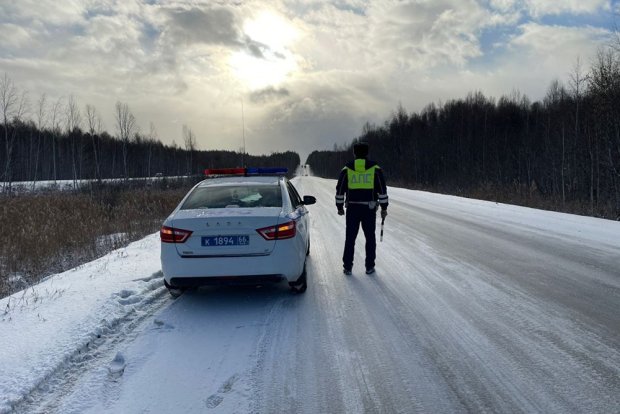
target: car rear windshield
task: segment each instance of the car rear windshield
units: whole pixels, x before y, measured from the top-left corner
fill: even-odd
[[[282,199],[280,185],[260,185],[252,186],[244,185],[242,186],[221,186],[197,187],[186,200],[181,208],[182,210],[191,209],[220,208],[224,208],[239,207],[243,208],[252,207],[282,207]]]

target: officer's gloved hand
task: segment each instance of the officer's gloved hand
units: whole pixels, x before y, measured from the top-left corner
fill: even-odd
[[[387,210],[388,209],[382,209],[380,214],[382,219],[386,219],[384,218],[388,215]]]
[[[338,208],[338,215],[342,216],[343,214],[344,216],[345,212],[343,208]]]

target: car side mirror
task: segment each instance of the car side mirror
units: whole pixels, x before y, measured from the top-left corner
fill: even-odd
[[[303,204],[306,205],[311,205],[316,203],[316,198],[312,196],[304,195],[303,198]]]

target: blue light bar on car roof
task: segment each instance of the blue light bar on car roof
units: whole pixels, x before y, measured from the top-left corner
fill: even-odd
[[[287,173],[289,169],[282,167],[266,167],[262,168],[252,167],[247,168],[229,168],[211,169],[207,169],[204,171],[205,175],[210,176],[235,175],[246,175],[244,176],[253,175],[283,175]]]
[[[253,167],[249,167],[245,169],[247,175],[282,175],[287,173],[289,169],[282,167],[265,167],[259,168]]]

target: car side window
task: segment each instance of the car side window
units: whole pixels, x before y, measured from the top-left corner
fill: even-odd
[[[287,181],[287,186],[289,195],[291,199],[292,205],[296,208],[303,203],[297,191],[291,183]]]

